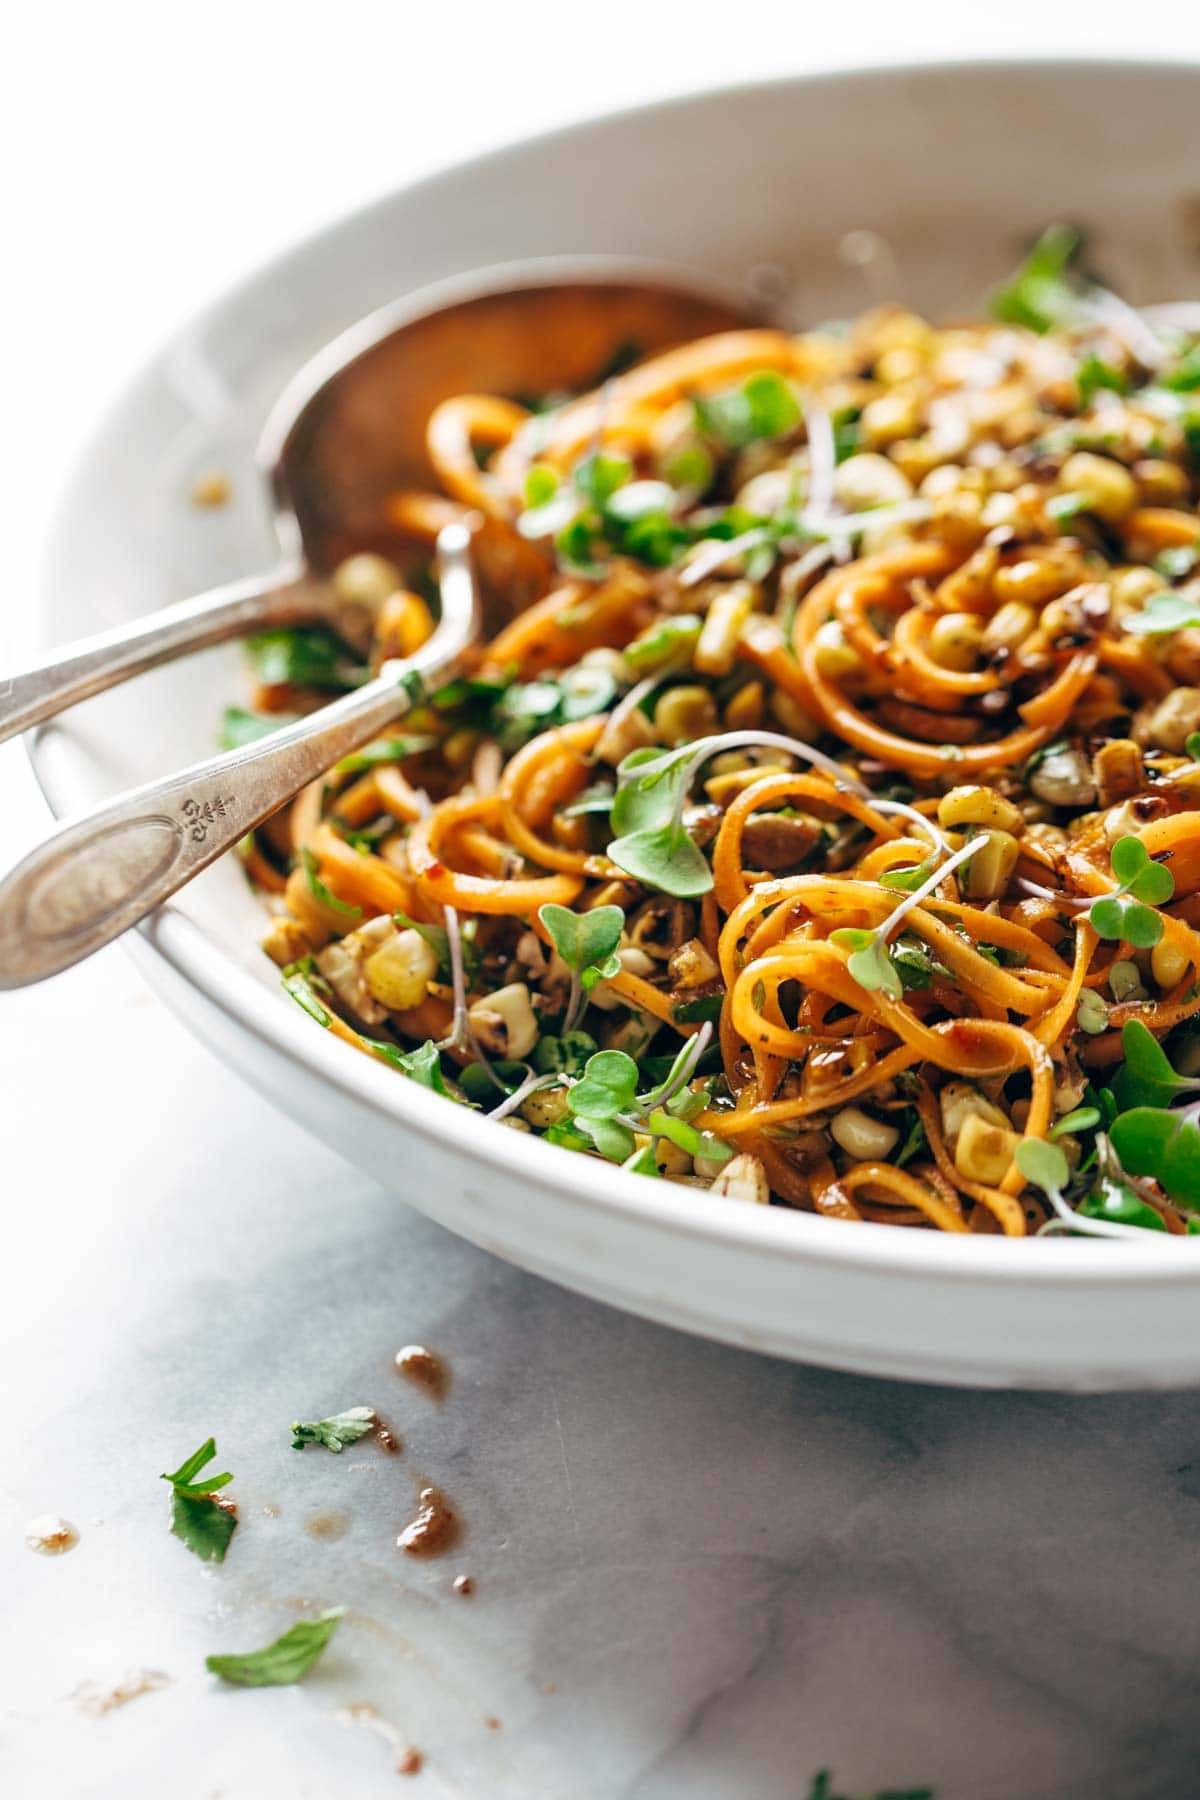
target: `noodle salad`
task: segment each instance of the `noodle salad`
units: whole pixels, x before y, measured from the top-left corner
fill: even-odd
[[[1053,227],[979,321],[939,328],[895,306],[802,334],[764,328],[721,333],[606,373],[591,392],[531,400],[464,394],[436,407],[426,439],[441,491],[392,494],[377,538],[334,572],[347,636],[319,627],[270,631],[253,640],[254,707],[226,713],[226,743],[245,742],[419,648],[436,621],[429,551],[442,524],[469,519],[478,578],[499,627],[440,692],[419,692],[397,733],[344,760],[243,845],[244,866],[272,909],[264,946],[315,1023],[443,1098],[585,1155],[724,1197],[856,1220],[980,1235],[1192,1233],[1200,1222],[1200,338],[1156,328],[1078,270],[1075,234]]]

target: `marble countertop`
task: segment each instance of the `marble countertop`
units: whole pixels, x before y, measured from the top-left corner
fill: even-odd
[[[793,1367],[679,1336],[561,1292],[460,1243],[406,1207],[403,1155],[388,1190],[372,1185],[263,1104],[189,1039],[116,949],[38,991],[0,998],[0,1403],[6,1428],[0,1467],[0,1791],[16,1800],[371,1800],[392,1794],[476,1800],[805,1800],[815,1771],[832,1767],[839,1795],[930,1786],[939,1800],[1192,1800],[1200,1789],[1195,1572],[1200,1535],[1200,1395],[1065,1398],[925,1389]],[[273,12],[211,0],[202,24],[146,3],[124,5],[118,57],[110,13],[72,20],[72,55],[63,57],[61,9],[20,9],[31,71],[0,119],[16,167],[15,234],[39,279],[11,286],[8,335],[27,349],[9,375],[5,626],[26,620],[35,547],[71,449],[120,379],[197,299],[339,208],[490,141],[665,89],[824,63],[1046,48],[1042,15],[933,0],[923,9],[813,13],[789,38],[768,6],[743,7],[737,33],[680,33],[675,10],[617,5],[583,57],[559,29],[520,36],[520,109],[502,72],[515,43],[507,16],[398,15],[391,0],[364,0],[345,32],[302,0],[282,32]],[[159,1478],[212,1432],[242,1518],[224,1566],[202,1565],[168,1532],[169,1494]],[[262,1645],[303,1612],[349,1609],[322,1662],[301,1686],[253,1692],[222,1688],[203,1668],[206,1653]],[[1194,53],[1198,29],[1070,2],[1055,17],[1062,47]],[[403,1452],[291,1450],[290,1420],[373,1404],[403,1438]],[[423,1481],[443,1485],[464,1522],[452,1556],[417,1562],[395,1548]],[[0,866],[34,839],[43,817],[19,750],[0,749]],[[453,1381],[439,1405],[394,1373],[394,1350],[414,1340],[445,1355]],[[57,1559],[28,1552],[26,1522],[49,1511],[74,1521],[80,1543]],[[124,1680],[153,1673],[148,1692],[96,1714]],[[456,104],[412,69],[454,67]],[[213,128],[213,93],[254,135]],[[49,352],[71,415],[45,401]],[[44,131],[48,84],[70,131]],[[424,1756],[418,1775],[396,1772],[404,1745]]]
[[[406,1207],[402,1157],[392,1192],[370,1184],[247,1091],[186,1036],[116,949],[41,990],[3,999],[0,1029],[7,1181],[0,1326],[7,1451],[0,1464],[0,1564],[5,1597],[0,1786],[24,1800],[171,1794],[174,1800],[322,1800],[407,1793],[489,1800],[804,1800],[812,1773],[828,1765],[847,1795],[929,1784],[939,1800],[1191,1800],[1200,1741],[1194,1698],[1200,1631],[1192,1580],[1200,1534],[1200,1396],[1063,1398],[926,1389],[798,1368],[683,1337],[571,1296],[460,1243]],[[242,1518],[224,1566],[203,1565],[167,1532],[169,1494],[158,1478],[213,1432]],[[203,1668],[205,1653],[265,1644],[302,1612],[349,1608],[325,1659],[300,1687],[258,1691],[223,1689]],[[290,1449],[289,1423],[359,1404],[375,1405],[404,1442],[396,1457],[365,1441],[340,1455]],[[424,1482],[442,1485],[463,1519],[462,1542],[444,1559],[412,1560],[394,1543]],[[393,1352],[415,1340],[445,1356],[452,1384],[440,1404],[394,1372]],[[57,1559],[28,1552],[25,1523],[52,1511],[79,1527],[78,1547]],[[142,1670],[167,1676],[165,1684],[97,1717],[95,1701]],[[404,1745],[425,1758],[414,1778],[395,1772]],[[7,793],[28,782],[5,752]]]

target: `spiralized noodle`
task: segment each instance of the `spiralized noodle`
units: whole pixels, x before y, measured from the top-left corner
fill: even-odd
[[[395,493],[378,523],[387,554],[355,559],[379,587],[375,658],[411,654],[434,627],[421,564],[447,518],[474,516],[478,572],[500,626],[457,683],[417,704],[397,735],[311,788],[244,849],[247,871],[275,909],[266,944],[306,1009],[346,1041],[463,1103],[503,1108],[507,1125],[728,1196],[895,1227],[1020,1238],[1052,1219],[1054,1194],[1025,1175],[1022,1145],[1058,1143],[1077,1193],[1127,1021],[1179,1045],[1200,1004],[1200,632],[1199,430],[1168,382],[1096,316],[1047,334],[990,322],[941,330],[892,307],[835,332],[740,331],[678,346],[553,405],[479,393],[446,399],[428,420],[428,453],[443,493]],[[1112,847],[1132,836],[1174,877],[1153,945],[1103,937],[1089,910],[1122,888]],[[259,688],[262,713],[296,711],[320,698],[302,676]],[[588,1113],[595,1069],[619,1067],[626,1085],[605,1115]],[[1182,1232],[1186,1215],[1152,1180],[1136,1189],[1167,1231]],[[613,939],[592,963],[571,961],[591,914],[600,935]],[[1167,596],[1170,626],[1145,622]]]

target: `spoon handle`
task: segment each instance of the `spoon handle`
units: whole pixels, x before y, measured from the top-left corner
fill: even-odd
[[[12,676],[0,675],[0,742],[113,685],[186,652],[215,644],[257,629],[312,619],[316,610],[312,585],[294,569],[282,568],[187,599],[53,651]]]
[[[249,746],[211,758],[125,794],[52,834],[0,881],[0,989],[26,986],[72,966],[129,929],[342,757],[371,740],[455,671],[478,625],[478,603],[463,526],[446,526],[438,540],[443,616],[433,636],[411,659],[386,664],[378,677],[360,689]]]

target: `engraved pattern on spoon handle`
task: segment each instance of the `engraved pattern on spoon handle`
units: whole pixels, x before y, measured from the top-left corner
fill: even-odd
[[[24,669],[0,677],[0,742],[126,679],[189,651],[203,648],[255,630],[314,618],[319,612],[318,590],[293,568],[285,567],[201,594],[52,651]]]
[[[129,929],[337,761],[379,734],[412,706],[422,693],[453,676],[478,625],[478,600],[468,561],[466,530],[457,525],[445,528],[439,539],[443,618],[432,638],[411,659],[390,663],[365,687],[253,744],[211,758],[119,797],[53,834],[0,881],[0,989],[27,985],[72,966]]]

